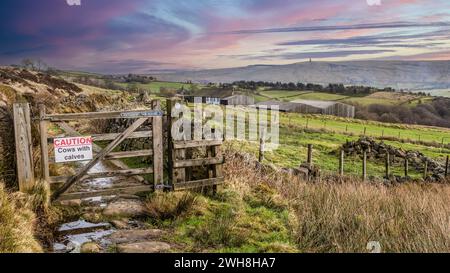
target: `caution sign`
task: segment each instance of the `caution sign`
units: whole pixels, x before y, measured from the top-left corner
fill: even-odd
[[[91,136],[86,137],[82,137],[62,138],[54,139],[55,162],[58,163],[70,162],[81,161],[85,161],[93,159],[93,155],[92,146],[93,141]]]

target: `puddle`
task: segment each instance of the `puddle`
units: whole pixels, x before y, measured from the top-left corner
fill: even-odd
[[[115,232],[115,229],[108,223],[92,223],[82,220],[72,222],[63,224],[58,230],[59,235],[57,241],[53,245],[53,253],[81,253],[81,247],[84,243],[93,242],[99,244],[102,248],[106,249],[110,242],[105,237]]]
[[[111,226],[107,223],[100,223],[96,224],[87,222],[88,221],[81,220],[73,222],[70,223],[66,223],[60,226],[58,230],[59,233],[65,233],[78,230],[89,230],[100,228],[106,228]]]

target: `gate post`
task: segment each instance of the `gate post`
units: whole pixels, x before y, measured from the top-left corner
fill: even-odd
[[[153,172],[154,180],[154,188],[156,191],[158,185],[163,186],[163,176],[164,168],[163,159],[163,135],[162,120],[162,116],[157,116],[152,118],[153,148],[153,162],[154,174]],[[152,103],[152,110],[161,110],[160,101],[155,99]]]
[[[13,105],[14,119],[14,127],[16,151],[17,169],[17,175],[19,186],[19,190],[23,192],[28,190],[32,188],[35,184],[33,158],[32,143],[31,128],[30,107],[28,103],[17,103]]]
[[[176,106],[177,103],[181,103],[181,99],[173,98],[171,99],[167,99],[166,104],[167,102],[167,107],[168,129],[167,127],[168,133],[168,155],[169,177],[169,186],[173,188],[175,183],[181,182],[185,182],[186,172],[184,168],[180,168],[174,169],[173,162],[177,160],[184,160],[186,157],[186,153],[185,149],[175,149],[174,147],[172,135],[172,124],[176,121],[176,117],[172,117],[172,111]]]
[[[48,143],[47,144],[48,136],[48,123],[45,119],[46,114],[46,110],[45,105],[40,105],[39,108],[40,120],[39,125],[40,131],[40,135],[41,157],[41,164],[42,176],[45,180],[47,184],[50,182],[49,164]]]

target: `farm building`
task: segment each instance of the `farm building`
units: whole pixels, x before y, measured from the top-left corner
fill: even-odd
[[[332,101],[301,100],[298,100],[290,102],[285,102],[272,100],[272,101],[263,102],[256,104],[256,108],[260,106],[265,105],[269,108],[274,105],[278,106],[280,111],[285,112],[290,112],[311,114],[315,114],[332,115],[342,117],[346,117],[353,118],[355,115],[355,107],[353,106],[338,102]]]
[[[222,105],[251,105],[255,102],[253,97],[248,96],[240,94],[236,94],[230,90],[204,90],[197,92],[197,94],[184,97],[186,101],[190,102],[194,102],[195,98],[201,98],[203,103],[207,104]]]

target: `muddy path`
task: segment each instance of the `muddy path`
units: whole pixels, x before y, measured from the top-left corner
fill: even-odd
[[[164,231],[152,229],[147,229],[144,221],[140,220],[138,216],[142,216],[144,208],[142,201],[136,196],[116,196],[101,196],[76,200],[72,200],[63,205],[72,206],[76,206],[80,208],[81,214],[79,218],[74,221],[66,222],[59,225],[56,230],[54,243],[50,252],[56,253],[105,252],[129,252],[133,253],[140,252],[150,253],[155,252],[164,252],[171,249],[170,245],[159,240],[165,233]],[[138,180],[131,178],[115,177],[94,179],[82,181],[73,186],[69,192],[92,192],[130,185],[143,185]],[[92,174],[111,171],[116,169],[115,166],[106,162],[100,162],[88,172]]]

